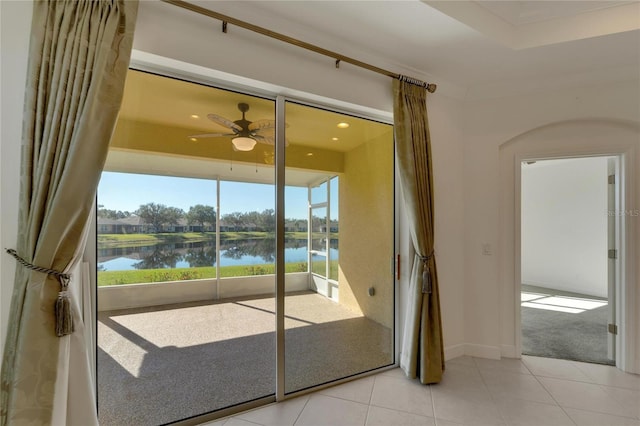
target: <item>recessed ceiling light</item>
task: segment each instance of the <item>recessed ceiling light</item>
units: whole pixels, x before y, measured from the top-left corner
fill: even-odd
[[[306,152],[306,156],[313,156],[313,153],[312,152],[308,152],[307,154]]]
[[[343,122],[341,122],[337,124],[337,127],[343,129],[345,129],[349,127],[350,126],[349,123]]]
[[[197,138],[192,137],[188,139],[191,141],[194,142],[198,141],[197,140]]]
[[[200,118],[199,115],[195,114],[192,114],[190,117],[194,119],[196,119]]]
[[[340,139],[336,137],[333,137],[332,139],[333,141],[337,141]]]

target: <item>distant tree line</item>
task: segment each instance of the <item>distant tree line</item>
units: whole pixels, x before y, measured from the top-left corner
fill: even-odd
[[[186,220],[189,225],[200,225],[203,229],[207,225],[214,227],[216,223],[216,211],[214,207],[200,204],[190,207],[187,212],[179,208],[156,203],[148,203],[141,206],[134,212],[107,209],[102,205],[98,206],[97,217],[117,220],[135,216],[140,217],[144,222],[152,225],[156,230],[160,230],[164,224],[175,224],[182,219]],[[244,212],[235,212],[222,215],[221,220],[225,225],[238,229],[250,227],[255,230],[274,231],[276,221],[274,209],[266,209],[261,212],[256,211]],[[285,223],[294,225],[299,228],[301,224],[307,222],[300,219],[286,219]]]
[[[204,227],[206,224],[214,226],[216,222],[216,213],[214,207],[200,204],[190,207],[188,212],[176,207],[167,206],[163,204],[152,203],[148,203],[140,206],[135,212],[105,209],[103,205],[99,205],[97,213],[99,217],[117,220],[126,218],[134,215],[142,218],[145,222],[150,224],[156,229],[161,229],[163,224],[175,224],[181,219],[186,219],[187,223],[191,225],[195,224]]]
[[[133,213],[128,211],[114,210],[107,209],[102,205],[98,205],[97,215],[102,218],[115,219],[113,220],[121,219],[132,216]]]

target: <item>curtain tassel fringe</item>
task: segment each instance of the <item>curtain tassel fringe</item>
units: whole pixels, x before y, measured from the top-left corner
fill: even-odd
[[[422,293],[425,294],[430,294],[432,293],[432,289],[430,273],[429,268],[430,267],[426,266],[423,271],[422,278]]]
[[[68,290],[68,286],[72,275],[57,271],[53,269],[34,265],[23,258],[13,249],[4,249],[8,254],[15,258],[17,262],[26,268],[35,271],[55,276],[58,280],[60,284],[60,290],[56,299],[54,308],[55,320],[55,334],[60,337],[74,333],[73,315]]]
[[[56,335],[60,337],[74,333],[74,327],[70,301],[67,291],[65,290],[59,292],[58,296],[55,303],[55,318],[56,322],[55,329]]]
[[[434,251],[430,251],[432,252],[427,256],[420,256],[423,263],[422,284],[422,294],[432,294],[432,285],[430,273],[429,263],[430,259],[434,256]]]

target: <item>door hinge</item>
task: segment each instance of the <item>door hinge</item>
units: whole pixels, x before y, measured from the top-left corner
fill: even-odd
[[[616,182],[615,175],[609,175],[608,178],[608,183],[611,184],[615,184]]]
[[[608,324],[608,332],[612,334],[617,335],[618,333],[618,326],[615,324]]]
[[[618,257],[617,249],[609,249],[608,252],[608,258],[611,259],[617,259]]]

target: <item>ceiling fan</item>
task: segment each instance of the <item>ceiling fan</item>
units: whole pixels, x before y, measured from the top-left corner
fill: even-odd
[[[250,121],[245,118],[245,114],[249,109],[248,103],[238,103],[237,107],[242,112],[242,118],[238,120],[232,121],[216,114],[208,114],[207,118],[212,121],[229,129],[233,133],[211,133],[192,135],[189,137],[196,139],[200,138],[219,137],[233,137],[232,142],[234,150],[239,151],[252,151],[257,142],[270,145],[275,145],[275,121],[266,119]]]

